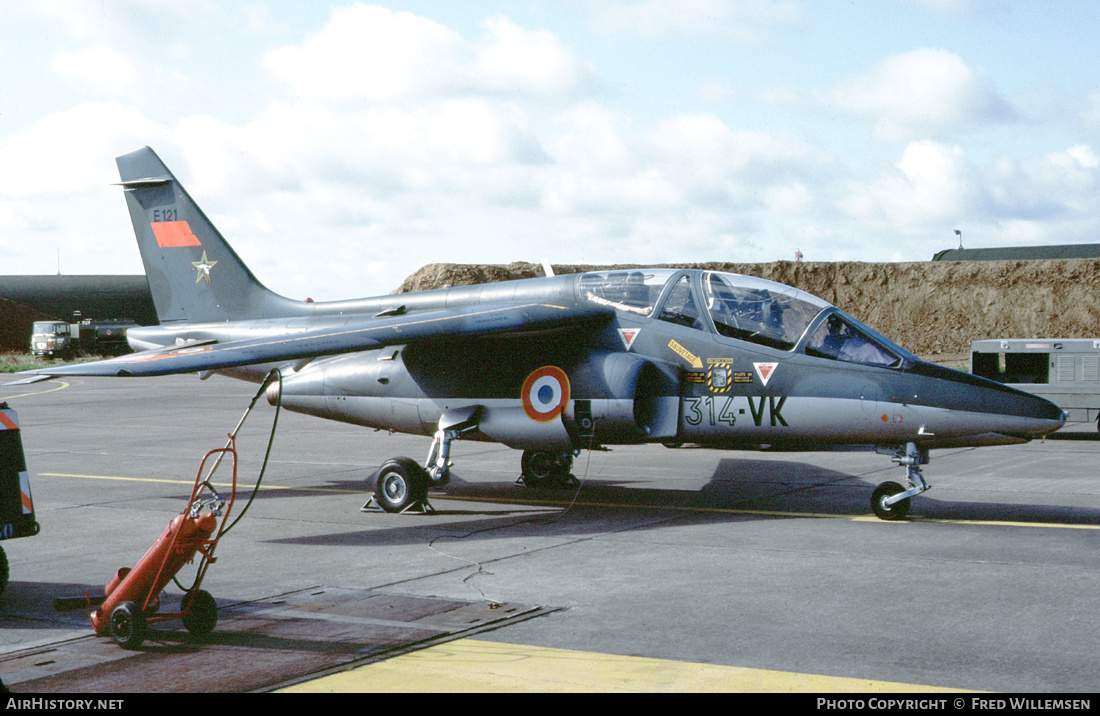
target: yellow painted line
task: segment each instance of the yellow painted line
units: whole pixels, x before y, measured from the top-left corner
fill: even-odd
[[[462,501],[528,505],[535,506],[575,506],[646,510],[657,510],[730,514],[753,516],[793,518],[824,518],[892,525],[903,525],[909,522],[955,524],[990,526],[1039,527],[1075,529],[1100,530],[1100,525],[1055,523],[939,519],[913,516],[901,521],[884,521],[872,515],[845,515],[824,513],[758,510],[694,506],[595,502],[560,500],[543,500],[447,495],[444,499]]]
[[[539,507],[559,507],[576,506],[621,509],[652,510],[729,514],[766,517],[827,519],[842,519],[850,521],[890,525],[902,525],[912,522],[991,526],[1100,530],[1100,525],[1056,523],[938,519],[913,516],[901,521],[884,521],[870,515],[842,515],[823,513],[757,510],[693,506],[640,504],[511,498],[499,498],[480,496],[438,495],[430,495],[431,500],[523,505]],[[193,485],[194,481],[114,476],[55,473],[37,473],[44,477],[58,477]],[[364,491],[330,488],[265,485],[262,489],[341,494],[365,494]],[[238,483],[238,489],[252,489],[254,484]],[[211,483],[216,487],[230,488],[230,483]]]
[[[45,390],[41,390],[10,396],[0,397],[0,401],[5,401],[45,394],[58,391],[70,387],[70,384],[66,382],[60,382],[60,384]],[[15,376],[19,374],[11,374]]]
[[[84,479],[159,483],[191,486],[195,485],[195,480],[183,480],[114,476],[56,473],[36,473],[43,477],[62,477]],[[262,490],[279,490],[309,492],[330,492],[336,494],[361,494],[361,491],[330,488],[279,486],[281,485],[263,485]],[[232,483],[212,482],[213,487],[232,488]],[[237,489],[253,489],[256,484],[238,483]]]
[[[911,684],[643,658],[461,639],[349,670],[283,689],[280,693],[503,692],[653,692],[884,693],[946,692],[958,690]]]
[[[992,526],[1025,527],[1039,528],[1039,527],[1067,529],[1100,530],[1100,525],[1080,524],[1028,522],[1007,521],[957,520],[925,518],[917,516],[910,518],[910,521],[934,523],[943,523],[969,525]],[[878,521],[877,518],[866,517],[868,521]]]

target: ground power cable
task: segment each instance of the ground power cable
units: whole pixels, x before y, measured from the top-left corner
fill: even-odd
[[[227,527],[220,532],[218,539],[219,541],[235,527],[247,513],[260,489],[264,478],[273,446],[280,413],[283,383],[282,375],[280,369],[273,369],[262,383],[236,427],[230,435],[230,445],[233,441],[259,399],[267,390],[273,382],[277,381],[278,385],[273,419],[263,460],[255,483],[247,501],[239,513]],[[183,587],[174,575],[173,581],[180,590],[190,593],[200,583],[211,561],[204,553],[197,568],[195,577],[190,588]],[[207,483],[217,468],[217,463],[209,472],[206,479]]]
[[[437,541],[443,539],[463,540],[473,536],[498,530],[516,527],[525,524],[547,526],[558,522],[570,512],[578,499],[589,473],[594,441],[595,429],[593,425],[588,447],[584,470],[581,477],[577,478],[577,484],[569,504],[549,517],[540,515],[519,519],[513,522],[473,530],[461,535],[439,535],[431,539],[426,545],[430,550],[448,558],[468,564],[477,568],[477,571],[466,576],[461,582],[478,593],[482,599],[492,605],[500,605],[500,601],[491,599],[480,589],[469,581],[478,576],[493,576],[494,573],[485,570],[484,563],[455,556],[434,546]]]

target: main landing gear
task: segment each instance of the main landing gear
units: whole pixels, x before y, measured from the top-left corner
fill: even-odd
[[[521,464],[521,475],[517,483],[521,483],[529,488],[548,487],[560,488],[575,485],[578,481],[571,473],[575,452],[554,452],[527,450],[522,453]]]
[[[424,466],[407,457],[395,457],[384,462],[375,475],[368,480],[368,487],[373,489],[373,495],[360,510],[365,511],[381,510],[391,513],[420,512],[435,512],[427,498],[429,488],[445,486],[450,480],[450,444],[464,434],[478,429],[481,407],[475,406],[444,413],[441,417]],[[527,450],[522,453],[520,482],[528,487],[567,487],[578,483],[571,472],[576,451],[547,451]]]
[[[906,479],[908,488],[891,481],[883,482],[874,489],[871,499],[871,508],[875,515],[883,520],[893,521],[904,519],[909,513],[911,498],[930,489],[919,469],[920,465],[929,462],[928,449],[923,449],[911,442],[902,449],[893,451],[891,460],[906,468]]]
[[[427,492],[432,486],[439,487],[448,484],[450,477],[450,444],[463,434],[477,429],[480,412],[480,405],[444,413],[441,417],[424,467],[409,457],[396,457],[386,461],[373,479],[374,485],[374,495],[361,509],[367,511],[378,508],[390,513],[419,512],[434,512],[427,498]]]

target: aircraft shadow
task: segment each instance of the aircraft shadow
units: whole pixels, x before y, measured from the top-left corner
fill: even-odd
[[[370,530],[325,534],[270,540],[274,543],[326,546],[397,544],[421,544],[431,539],[454,538],[502,539],[516,536],[518,530],[538,526],[542,535],[579,536],[621,529],[658,529],[672,519],[690,519],[692,515],[734,523],[750,519],[783,519],[803,517],[870,517],[869,499],[875,484],[851,474],[794,461],[722,458],[707,483],[698,491],[654,486],[652,481],[593,479],[584,481],[579,487],[529,489],[510,482],[466,482],[456,475],[443,494],[431,492],[429,502],[436,498],[435,514],[376,515],[393,523],[393,529],[378,530],[376,521]],[[1088,508],[943,501],[927,495],[914,498],[910,521],[930,520],[1001,521],[1043,524],[1100,524],[1100,510]],[[453,523],[441,522],[438,518],[479,515],[483,518]],[[903,476],[887,471],[880,480],[897,480]],[[459,500],[468,501],[471,507],[456,509],[450,506]],[[638,519],[639,510],[652,514],[653,520]],[[514,505],[514,509],[499,509],[501,503]],[[479,499],[493,506],[478,507]],[[534,513],[541,506],[547,511]]]

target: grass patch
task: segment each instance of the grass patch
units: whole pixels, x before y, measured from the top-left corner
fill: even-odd
[[[7,373],[17,373],[23,371],[53,367],[75,363],[79,363],[100,360],[103,356],[84,356],[71,360],[48,359],[36,356],[29,352],[6,352],[0,354],[0,374]]]
[[[7,353],[0,353],[0,373],[13,373],[27,370],[50,367],[54,362],[37,357],[30,353],[26,353],[9,352]]]

